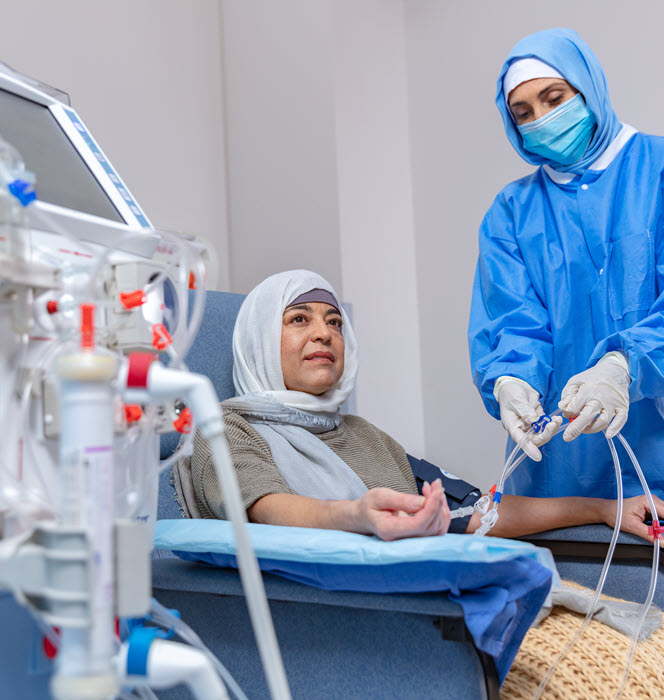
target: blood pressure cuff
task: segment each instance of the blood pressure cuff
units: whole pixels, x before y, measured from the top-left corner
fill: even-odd
[[[494,658],[501,683],[507,673],[524,636],[537,614],[549,590],[555,565],[549,551],[521,541],[453,534],[437,537],[410,538],[387,543],[377,538],[348,532],[249,523],[246,527],[261,569],[320,589],[388,593],[443,592],[463,609],[465,622],[478,648]],[[237,568],[235,541],[231,522],[219,520],[157,520],[155,548],[174,551],[182,559],[205,562],[216,566]]]
[[[438,467],[430,462],[407,455],[412,470],[414,475],[419,493],[421,494],[424,482],[431,483],[440,477],[450,510],[473,505],[481,495],[480,490],[457,476]],[[465,534],[471,515],[460,518],[454,518],[450,524],[449,533]]]

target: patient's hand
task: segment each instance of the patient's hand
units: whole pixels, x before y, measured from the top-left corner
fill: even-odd
[[[623,503],[623,512],[621,530],[635,534],[653,543],[653,537],[648,534],[648,527],[643,521],[647,519],[651,519],[650,509],[645,495],[624,499]],[[607,500],[603,509],[603,514],[604,520],[609,526],[614,527],[616,518],[616,502],[613,500]],[[664,518],[664,501],[656,496],[653,495],[654,504],[660,518]]]
[[[370,489],[357,503],[359,514],[367,530],[384,540],[390,541],[402,538],[441,535],[447,532],[450,522],[450,513],[440,479],[430,484],[425,484],[422,496],[407,495],[387,488]]]

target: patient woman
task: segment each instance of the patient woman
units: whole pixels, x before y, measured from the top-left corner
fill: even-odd
[[[479,525],[479,514],[450,521],[450,509],[462,505],[446,495],[442,482],[452,475],[443,475],[418,489],[406,452],[394,439],[360,417],[340,414],[339,409],[354,388],[358,366],[356,341],[350,322],[331,285],[316,273],[300,270],[273,275],[256,287],[246,298],[238,314],[233,338],[235,398],[223,402],[227,437],[249,521],[260,523],[345,530],[392,540],[409,537],[442,535],[448,532],[473,532]],[[509,537],[565,526],[602,522],[614,525],[615,501],[589,498],[533,498],[504,495],[499,509],[500,517],[491,535]],[[192,457],[179,462],[176,483],[188,485],[178,488],[181,505],[189,517],[226,518],[223,502],[208,443],[197,433]],[[648,539],[646,524],[647,504],[642,496],[624,502],[623,528]],[[478,498],[479,491],[468,488],[470,504]],[[385,332],[399,332],[392,324]],[[401,410],[396,396],[394,410]]]

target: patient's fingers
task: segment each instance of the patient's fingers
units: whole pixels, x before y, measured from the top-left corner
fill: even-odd
[[[425,504],[427,499],[425,496],[405,494],[388,488],[376,488],[369,491],[363,497],[367,503],[369,509],[384,511],[404,511],[407,513],[414,513],[420,510]]]
[[[413,525],[412,536],[419,535],[437,534],[442,526],[443,516],[443,504],[446,500],[440,479],[438,479],[431,484],[428,497],[425,504],[421,510],[413,516],[412,527]]]
[[[418,511],[405,518],[395,517],[394,513],[383,512],[378,514],[378,530],[376,534],[383,539],[389,541],[409,537],[429,535],[436,526],[436,519],[439,515],[441,507],[437,494],[432,494]]]
[[[438,535],[447,531],[450,519],[449,509],[441,482],[439,478],[431,484],[425,483],[422,490],[423,496],[414,496],[397,492],[390,489],[372,489],[363,498],[367,503],[368,510],[367,516],[373,523],[373,532],[386,541],[408,537]]]

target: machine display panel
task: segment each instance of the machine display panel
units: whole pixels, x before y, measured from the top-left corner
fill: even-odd
[[[62,207],[122,223],[125,221],[77,151],[51,112],[46,106],[0,88],[0,135],[18,150],[24,160],[27,169],[35,173],[37,195],[39,200]]]

